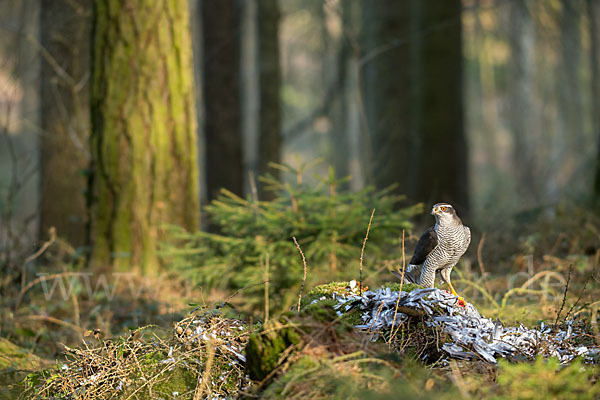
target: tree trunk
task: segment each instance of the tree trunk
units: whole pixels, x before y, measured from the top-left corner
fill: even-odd
[[[597,155],[596,155],[594,184],[592,193],[595,204],[600,206],[600,59],[600,4],[594,0],[587,0],[587,7],[589,19],[590,35],[590,63],[592,86],[592,122],[595,136],[597,141]]]
[[[85,106],[89,101],[89,87],[87,83],[89,68],[89,43],[92,6],[90,0],[43,0],[41,6],[41,37],[43,49],[41,73],[41,185],[41,208],[40,237],[46,237],[49,228],[54,226],[59,236],[65,239],[73,246],[85,245],[85,236],[87,216],[85,195],[86,181],[84,172],[89,164],[89,108]]]
[[[338,45],[338,50],[335,62],[336,69],[335,84],[336,88],[340,93],[336,98],[335,103],[330,113],[332,122],[331,137],[331,154],[330,158],[334,166],[337,178],[344,178],[350,174],[350,139],[348,119],[348,107],[347,98],[350,94],[347,89],[347,80],[349,65],[349,61],[351,54],[351,44],[347,36],[348,32],[351,28],[351,11],[349,2],[342,2],[338,5],[342,29],[342,33]],[[344,189],[350,186],[345,182],[340,189]]]
[[[277,177],[279,175],[268,167],[270,162],[280,163],[282,142],[281,133],[281,106],[280,97],[281,75],[279,41],[279,26],[280,14],[278,0],[257,0],[259,79],[260,83],[259,96],[260,107],[259,114],[259,139],[258,172],[260,176],[268,172],[274,173]],[[260,200],[267,200],[272,198],[273,194],[260,189]]]
[[[92,194],[91,215],[92,265],[97,267],[110,266],[119,270],[132,268],[141,269],[146,275],[158,272],[157,246],[163,224],[179,224],[190,230],[196,229],[199,222],[198,179],[196,130],[188,2],[130,0],[118,2],[95,0],[92,51],[92,74],[91,78],[92,168],[90,187]]]
[[[443,201],[451,202],[463,214],[468,208],[468,169],[467,148],[463,125],[462,86],[461,6],[460,0],[399,2],[391,1],[363,2],[364,47],[362,80],[368,133],[370,137],[370,162],[372,170],[366,175],[379,189],[398,183],[397,192],[428,204]]]
[[[573,163],[564,163],[569,154],[576,154],[585,147],[585,137],[581,115],[583,107],[583,102],[580,94],[584,92],[580,86],[579,76],[580,72],[581,41],[580,24],[580,11],[577,2],[572,0],[561,0],[562,9],[559,17],[560,35],[560,60],[557,67],[556,89],[558,94],[557,125],[552,142],[548,171],[548,175],[543,177],[546,182],[546,200],[555,204],[560,200],[561,190],[578,171],[583,157],[575,156]]]
[[[468,164],[468,155],[464,127],[463,108],[462,51],[461,0],[438,1],[434,0],[421,1],[419,32],[421,32],[419,64],[415,69],[421,70],[421,76],[416,81],[422,84],[417,90],[418,98],[413,100],[418,102],[417,114],[420,139],[419,148],[419,171],[417,199],[430,204],[442,201],[451,203],[463,215],[469,209]]]
[[[391,0],[368,1],[363,0],[362,5],[363,29],[361,67],[361,88],[366,122],[367,148],[364,148],[366,169],[365,179],[379,188],[384,188],[398,183],[397,192],[412,195],[417,172],[415,163],[416,138],[411,133],[411,42],[410,38],[411,2]]]
[[[216,198],[221,188],[225,188],[238,195],[243,195],[244,178],[241,125],[240,72],[240,5],[238,0],[202,0],[202,11],[203,42],[204,46],[203,57],[205,116],[204,120],[206,143],[206,176],[208,200]]]
[[[537,136],[532,122],[535,115],[533,100],[535,90],[534,29],[532,18],[526,2],[516,1],[509,3],[510,24],[508,37],[511,50],[511,62],[509,66],[509,75],[511,79],[508,102],[509,124],[513,141],[513,155],[514,163],[513,170],[517,191],[522,203],[534,203],[540,196],[537,177],[537,162],[534,147]]]

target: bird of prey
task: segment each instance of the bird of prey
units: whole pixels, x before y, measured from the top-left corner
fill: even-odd
[[[425,287],[434,287],[435,273],[439,271],[442,281],[448,284],[453,295],[458,296],[451,283],[450,274],[453,268],[467,249],[470,243],[471,237],[470,229],[462,224],[461,220],[452,206],[446,203],[438,203],[433,206],[431,214],[435,216],[436,221],[434,226],[427,229],[420,238],[416,246],[414,253],[403,275],[407,282],[420,284]],[[394,274],[402,279],[402,274],[393,270]]]

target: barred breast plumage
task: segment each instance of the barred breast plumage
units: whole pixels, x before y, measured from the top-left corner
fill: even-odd
[[[444,203],[438,203],[432,207],[432,213],[436,219],[435,225],[427,230],[420,238],[410,262],[404,274],[407,281],[419,284],[426,287],[433,287],[436,273],[440,272],[441,277],[449,286],[453,294],[457,295],[450,281],[450,273],[461,257],[466,251],[470,243],[471,237],[470,229],[462,224],[462,222],[451,205]],[[396,275],[403,276],[397,272]]]

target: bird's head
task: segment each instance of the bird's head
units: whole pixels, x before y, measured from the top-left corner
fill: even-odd
[[[441,224],[450,223],[462,223],[460,219],[457,215],[455,210],[450,204],[446,203],[436,203],[432,208],[431,214],[435,216],[437,222]]]

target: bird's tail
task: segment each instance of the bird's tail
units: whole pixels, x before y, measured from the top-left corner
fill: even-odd
[[[404,282],[407,283],[418,284],[418,279],[415,275],[414,273],[416,269],[416,265],[409,264],[406,268],[405,272],[404,273]],[[402,280],[403,276],[401,272],[393,271],[391,272],[400,279]]]

